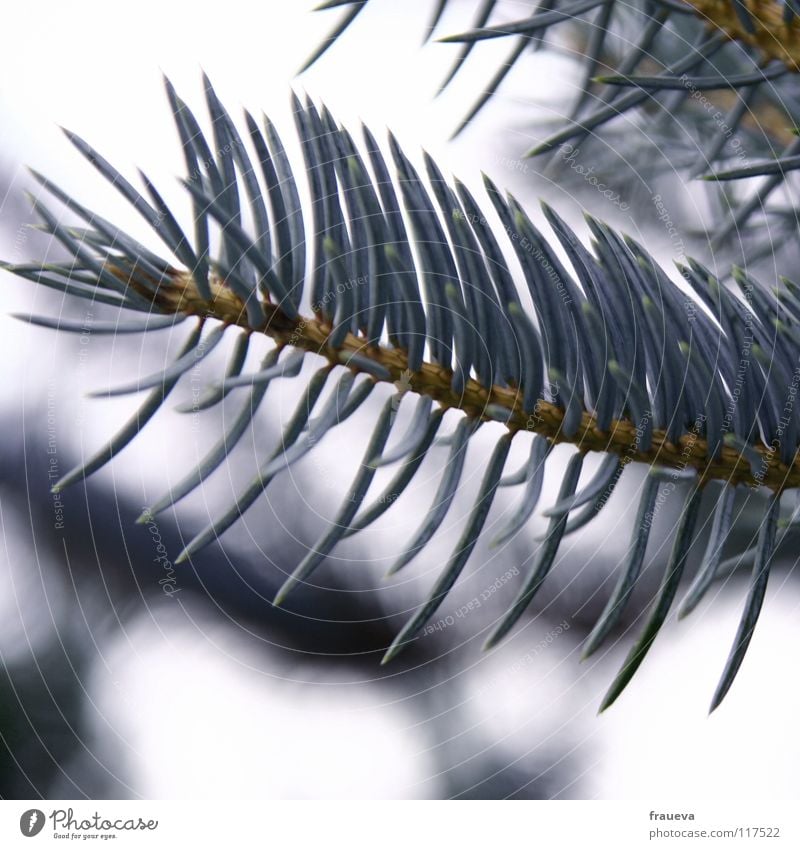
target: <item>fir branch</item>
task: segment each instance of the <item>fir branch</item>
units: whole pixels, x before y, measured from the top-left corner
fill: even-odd
[[[584,452],[600,452],[618,455],[625,463],[638,462],[680,470],[695,469],[703,482],[719,480],[751,487],[765,486],[776,491],[800,487],[800,456],[796,453],[790,465],[782,462],[773,447],[755,443],[747,453],[725,444],[716,457],[710,457],[707,439],[688,430],[673,441],[664,429],[654,428],[648,450],[641,450],[637,422],[629,416],[613,420],[607,429],[598,428],[596,412],[582,409],[578,428],[571,432],[564,433],[565,409],[542,397],[536,398],[535,409],[526,411],[520,390],[506,386],[483,384],[470,377],[458,393],[452,389],[454,370],[437,363],[424,360],[416,371],[410,370],[407,352],[400,348],[368,343],[363,335],[348,332],[335,348],[329,344],[334,325],[320,316],[302,316],[289,320],[277,305],[264,303],[264,324],[255,328],[249,326],[244,302],[219,279],[211,277],[213,300],[204,301],[191,274],[173,268],[170,287],[162,287],[156,295],[119,269],[112,269],[119,279],[143,297],[151,296],[154,309],[181,318],[201,316],[241,328],[246,333],[262,333],[274,340],[279,348],[296,348],[325,358],[333,366],[345,364],[355,374],[363,374],[378,383],[390,384],[409,381],[414,393],[432,398],[443,410],[460,410],[475,420],[503,422],[510,432],[536,433],[554,444],[571,443]]]
[[[584,67],[575,102],[553,130],[522,155],[530,158],[550,154],[566,142],[575,146],[611,129],[624,114],[646,122],[647,137],[656,141],[648,166],[659,167],[666,151],[670,165],[691,177],[705,176],[709,181],[738,180],[774,175],[766,184],[753,190],[725,193],[716,184],[706,188],[727,215],[713,239],[718,248],[734,234],[742,234],[754,218],[756,236],[777,216],[790,219],[787,228],[796,229],[797,210],[785,214],[773,203],[766,203],[795,167],[797,147],[788,136],[800,122],[800,107],[793,93],[800,54],[800,28],[794,0],[655,0],[632,5],[614,0],[538,0],[524,18],[494,23],[495,3],[481,3],[469,29],[439,38],[440,42],[460,44],[460,52],[439,91],[451,83],[475,47],[487,40],[511,40],[513,44],[507,58],[483,86],[453,134],[462,132],[492,97],[527,50],[538,50],[544,43],[559,44],[549,34],[559,27],[568,27],[577,43],[568,54]],[[742,162],[742,130],[755,122],[757,131],[747,136],[747,164]],[[630,132],[611,143],[612,149],[631,144]],[[447,0],[437,0],[437,22]],[[340,38],[347,26],[338,26],[331,37]],[[336,3],[341,6],[363,9],[363,3]],[[688,136],[691,152],[681,155]],[[604,149],[600,146],[596,158],[602,159]]]
[[[424,180],[394,138],[388,138],[393,168],[368,130],[362,146],[322,108],[293,99],[299,140],[305,156],[311,215],[300,205],[297,182],[276,129],[266,118],[262,130],[247,113],[250,149],[206,79],[206,99],[214,125],[215,143],[206,140],[193,113],[166,84],[185,157],[194,219],[192,240],[151,182],[141,174],[145,196],[84,140],[67,133],[75,147],[154,229],[175,259],[164,260],[41,176],[41,186],[86,225],[68,227],[36,198],[43,227],[71,253],[69,263],[5,265],[12,273],[64,292],[148,317],[120,320],[119,333],[150,333],[184,321],[192,328],[177,358],[157,374],[128,381],[114,393],[151,392],[133,418],[102,449],[55,484],[55,491],[95,472],[133,441],[192,365],[231,331],[239,335],[223,379],[201,394],[204,410],[246,386],[250,395],[223,439],[180,484],[145,513],[150,516],[193,491],[220,465],[247,428],[273,380],[297,380],[307,357],[321,358],[277,444],[260,460],[250,482],[222,514],[195,536],[177,561],[193,556],[235,523],[272,482],[364,404],[380,385],[392,386],[337,518],[279,593],[276,603],[305,582],[339,542],[366,527],[386,510],[376,500],[364,506],[378,464],[403,459],[395,481],[406,489],[430,448],[445,411],[461,411],[435,503],[393,570],[403,567],[428,544],[449,510],[464,470],[466,445],[484,421],[502,426],[469,521],[438,582],[389,651],[390,658],[413,640],[457,580],[480,536],[497,488],[526,484],[518,508],[495,542],[520,534],[537,504],[549,447],[560,442],[575,446],[547,532],[515,601],[490,638],[490,645],[510,630],[531,602],[555,562],[561,540],[596,517],[631,460],[651,466],[622,577],[585,650],[592,651],[608,638],[644,567],[645,545],[662,487],[688,483],[699,492],[710,479],[772,489],[767,526],[753,554],[758,568],[737,641],[714,703],[718,704],[739,668],[761,606],[768,568],[777,545],[781,494],[800,485],[800,411],[795,404],[800,377],[800,287],[783,279],[771,295],[738,268],[730,289],[694,260],[679,269],[693,294],[683,293],[638,243],[590,217],[591,252],[551,207],[543,207],[552,232],[567,255],[570,271],[518,202],[485,179],[493,220],[463,183],[448,181],[429,156]],[[608,695],[616,699],[653,641],[673,600],[695,525],[687,514],[660,597],[639,645]],[[394,446],[389,443],[397,405],[410,392],[421,398],[412,426]],[[535,435],[525,469],[503,474],[510,443],[521,432]],[[720,571],[718,539],[682,609],[692,607]],[[247,342],[256,333],[275,343],[256,371],[245,368]],[[593,451],[609,455],[592,480],[578,488],[583,456]],[[719,498],[717,529],[726,527],[728,498]],[[36,326],[60,327],[58,319],[31,317]],[[683,510],[695,511],[699,496],[691,495]]]

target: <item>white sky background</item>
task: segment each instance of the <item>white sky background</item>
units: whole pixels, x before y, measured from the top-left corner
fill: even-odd
[[[189,4],[145,1],[119,9],[104,2],[9,4],[3,9],[4,43],[0,56],[0,156],[16,170],[30,163],[121,223],[128,219],[143,237],[146,231],[65,140],[56,126],[62,124],[84,136],[127,174],[138,164],[164,187],[184,168],[162,87],[161,71],[171,77],[182,96],[201,112],[200,67],[207,72],[232,113],[241,105],[269,113],[289,138],[288,93],[290,85],[327,104],[336,118],[353,127],[362,119],[377,133],[389,125],[411,154],[424,146],[442,166],[475,188],[484,169],[502,185],[521,178],[497,163],[495,143],[517,100],[557,101],[570,72],[564,60],[538,56],[519,68],[476,128],[452,145],[445,141],[482,80],[490,75],[506,46],[486,47],[449,92],[435,101],[430,98],[457,48],[418,47],[432,4],[426,0],[374,0],[342,42],[312,71],[297,81],[292,73],[331,27],[338,14],[310,14],[311,3],[282,0]],[[707,702],[733,637],[741,595],[721,597],[678,626],[670,624],[628,692],[607,715],[596,720],[591,714],[621,655],[577,673],[578,653],[566,638],[542,663],[482,694],[480,670],[466,672],[460,684],[475,719],[510,761],[541,746],[543,737],[561,731],[592,742],[597,757],[584,779],[588,794],[602,798],[793,796],[796,792],[800,743],[793,732],[800,696],[788,649],[800,639],[798,605],[776,582],[744,666],[726,703],[711,720],[705,716]],[[414,719],[392,693],[329,681],[321,668],[318,682],[303,689],[251,669],[234,644],[210,628],[186,633],[175,627],[166,633],[139,629],[112,651],[115,687],[99,675],[95,694],[112,727],[126,740],[134,766],[136,792],[144,796],[239,795],[310,795],[395,796],[436,795],[440,790]],[[36,379],[60,376],[56,341],[0,316],[0,356],[7,363],[12,404],[35,373],[21,363],[48,361],[50,370]],[[224,739],[205,753],[216,769],[212,779],[200,772],[192,737],[221,711],[230,711]],[[146,488],[161,484],[163,466],[141,462],[142,456],[117,460],[114,480],[123,486],[127,473]],[[31,304],[30,287],[3,277],[4,303],[18,309]],[[97,414],[80,436],[91,447],[109,433],[109,417]],[[189,712],[196,724],[164,736],[159,717]],[[252,736],[253,716],[270,713],[263,736]],[[74,386],[66,385],[60,402],[74,410]],[[586,690],[570,690],[573,673],[586,675]],[[517,640],[496,663],[524,649]],[[190,651],[191,663],[175,662]],[[302,740],[301,751],[287,743]]]

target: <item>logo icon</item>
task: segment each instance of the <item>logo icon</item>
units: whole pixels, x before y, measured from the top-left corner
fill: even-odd
[[[44,827],[45,821],[45,816],[42,810],[36,809],[29,809],[22,814],[20,818],[20,829],[22,834],[28,837],[32,837],[38,835]]]

